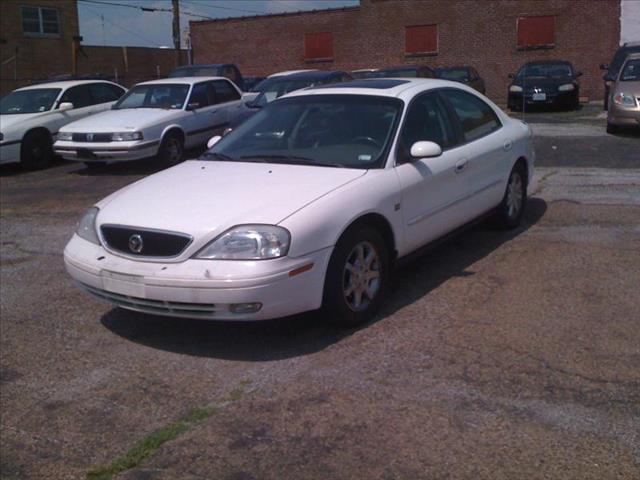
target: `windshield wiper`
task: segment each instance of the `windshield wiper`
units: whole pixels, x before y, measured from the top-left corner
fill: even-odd
[[[245,160],[259,161],[261,160],[266,163],[279,163],[303,165],[330,167],[345,168],[342,164],[330,162],[319,162],[310,158],[300,156],[278,155],[269,154],[265,155],[255,155],[241,156],[240,159]]]
[[[217,152],[204,152],[203,157],[206,159],[212,160],[212,159],[216,158],[223,161],[237,161],[237,159],[225,154]]]

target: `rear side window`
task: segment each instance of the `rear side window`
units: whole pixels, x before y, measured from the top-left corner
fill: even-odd
[[[400,146],[399,155],[402,161],[410,161],[410,148],[415,142],[422,141],[431,141],[436,143],[444,149],[453,146],[456,142],[456,137],[444,104],[442,100],[437,93],[429,93],[419,97],[412,102],[408,110],[402,130],[400,138]]]
[[[212,82],[214,87],[216,99],[216,103],[224,103],[240,99],[240,94],[232,86],[229,82],[222,80],[218,80],[213,82]]]
[[[502,126],[496,114],[490,106],[476,96],[463,91],[451,89],[446,89],[441,92],[449,101],[453,108],[460,123],[465,141],[468,142],[475,140],[491,133],[497,130]]]
[[[194,84],[188,104],[198,103],[198,108],[202,108],[207,106],[210,104],[208,96],[208,83],[206,82]]]
[[[81,108],[89,106],[93,104],[91,96],[89,89],[89,85],[79,85],[70,88],[64,93],[59,103],[72,102],[75,108]]]
[[[124,92],[123,90],[109,84],[103,83],[95,83],[89,85],[89,89],[93,100],[92,103],[94,104],[98,104],[110,102],[118,100]],[[116,91],[116,88],[121,91],[119,92]]]

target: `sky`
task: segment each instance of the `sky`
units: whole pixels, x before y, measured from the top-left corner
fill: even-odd
[[[78,0],[78,11],[80,26],[80,34],[83,38],[83,45],[132,46],[144,46],[149,47],[172,46],[172,27],[171,0]],[[317,9],[335,8],[358,5],[360,0],[180,0],[181,20],[181,30],[185,33],[188,29],[189,20],[205,19],[194,15],[213,18],[221,18]],[[169,12],[144,12],[139,7],[165,9]],[[126,5],[130,6],[105,5],[108,3]]]

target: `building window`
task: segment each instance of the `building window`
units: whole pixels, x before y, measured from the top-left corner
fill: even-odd
[[[30,35],[51,35],[56,36],[60,34],[60,30],[58,10],[53,8],[22,6],[22,23],[23,33]]]
[[[438,51],[438,30],[437,25],[422,25],[420,26],[409,26],[405,27],[405,51],[406,55],[435,55]]]
[[[555,16],[531,16],[529,17],[520,17],[517,21],[517,46],[519,49],[540,48],[552,48],[555,43]]]
[[[332,33],[328,32],[324,32],[320,33],[308,33],[304,35],[304,59],[313,61],[332,60],[333,58],[333,40]]]

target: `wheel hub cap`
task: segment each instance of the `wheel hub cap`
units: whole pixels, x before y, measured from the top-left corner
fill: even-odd
[[[507,189],[507,205],[509,217],[516,217],[519,213],[522,205],[523,193],[523,183],[519,173],[515,172],[510,177]]]
[[[361,311],[366,309],[376,296],[380,288],[380,261],[378,253],[371,243],[365,241],[357,244],[348,256],[345,265],[343,273],[343,294],[346,302],[350,309],[354,311]]]

